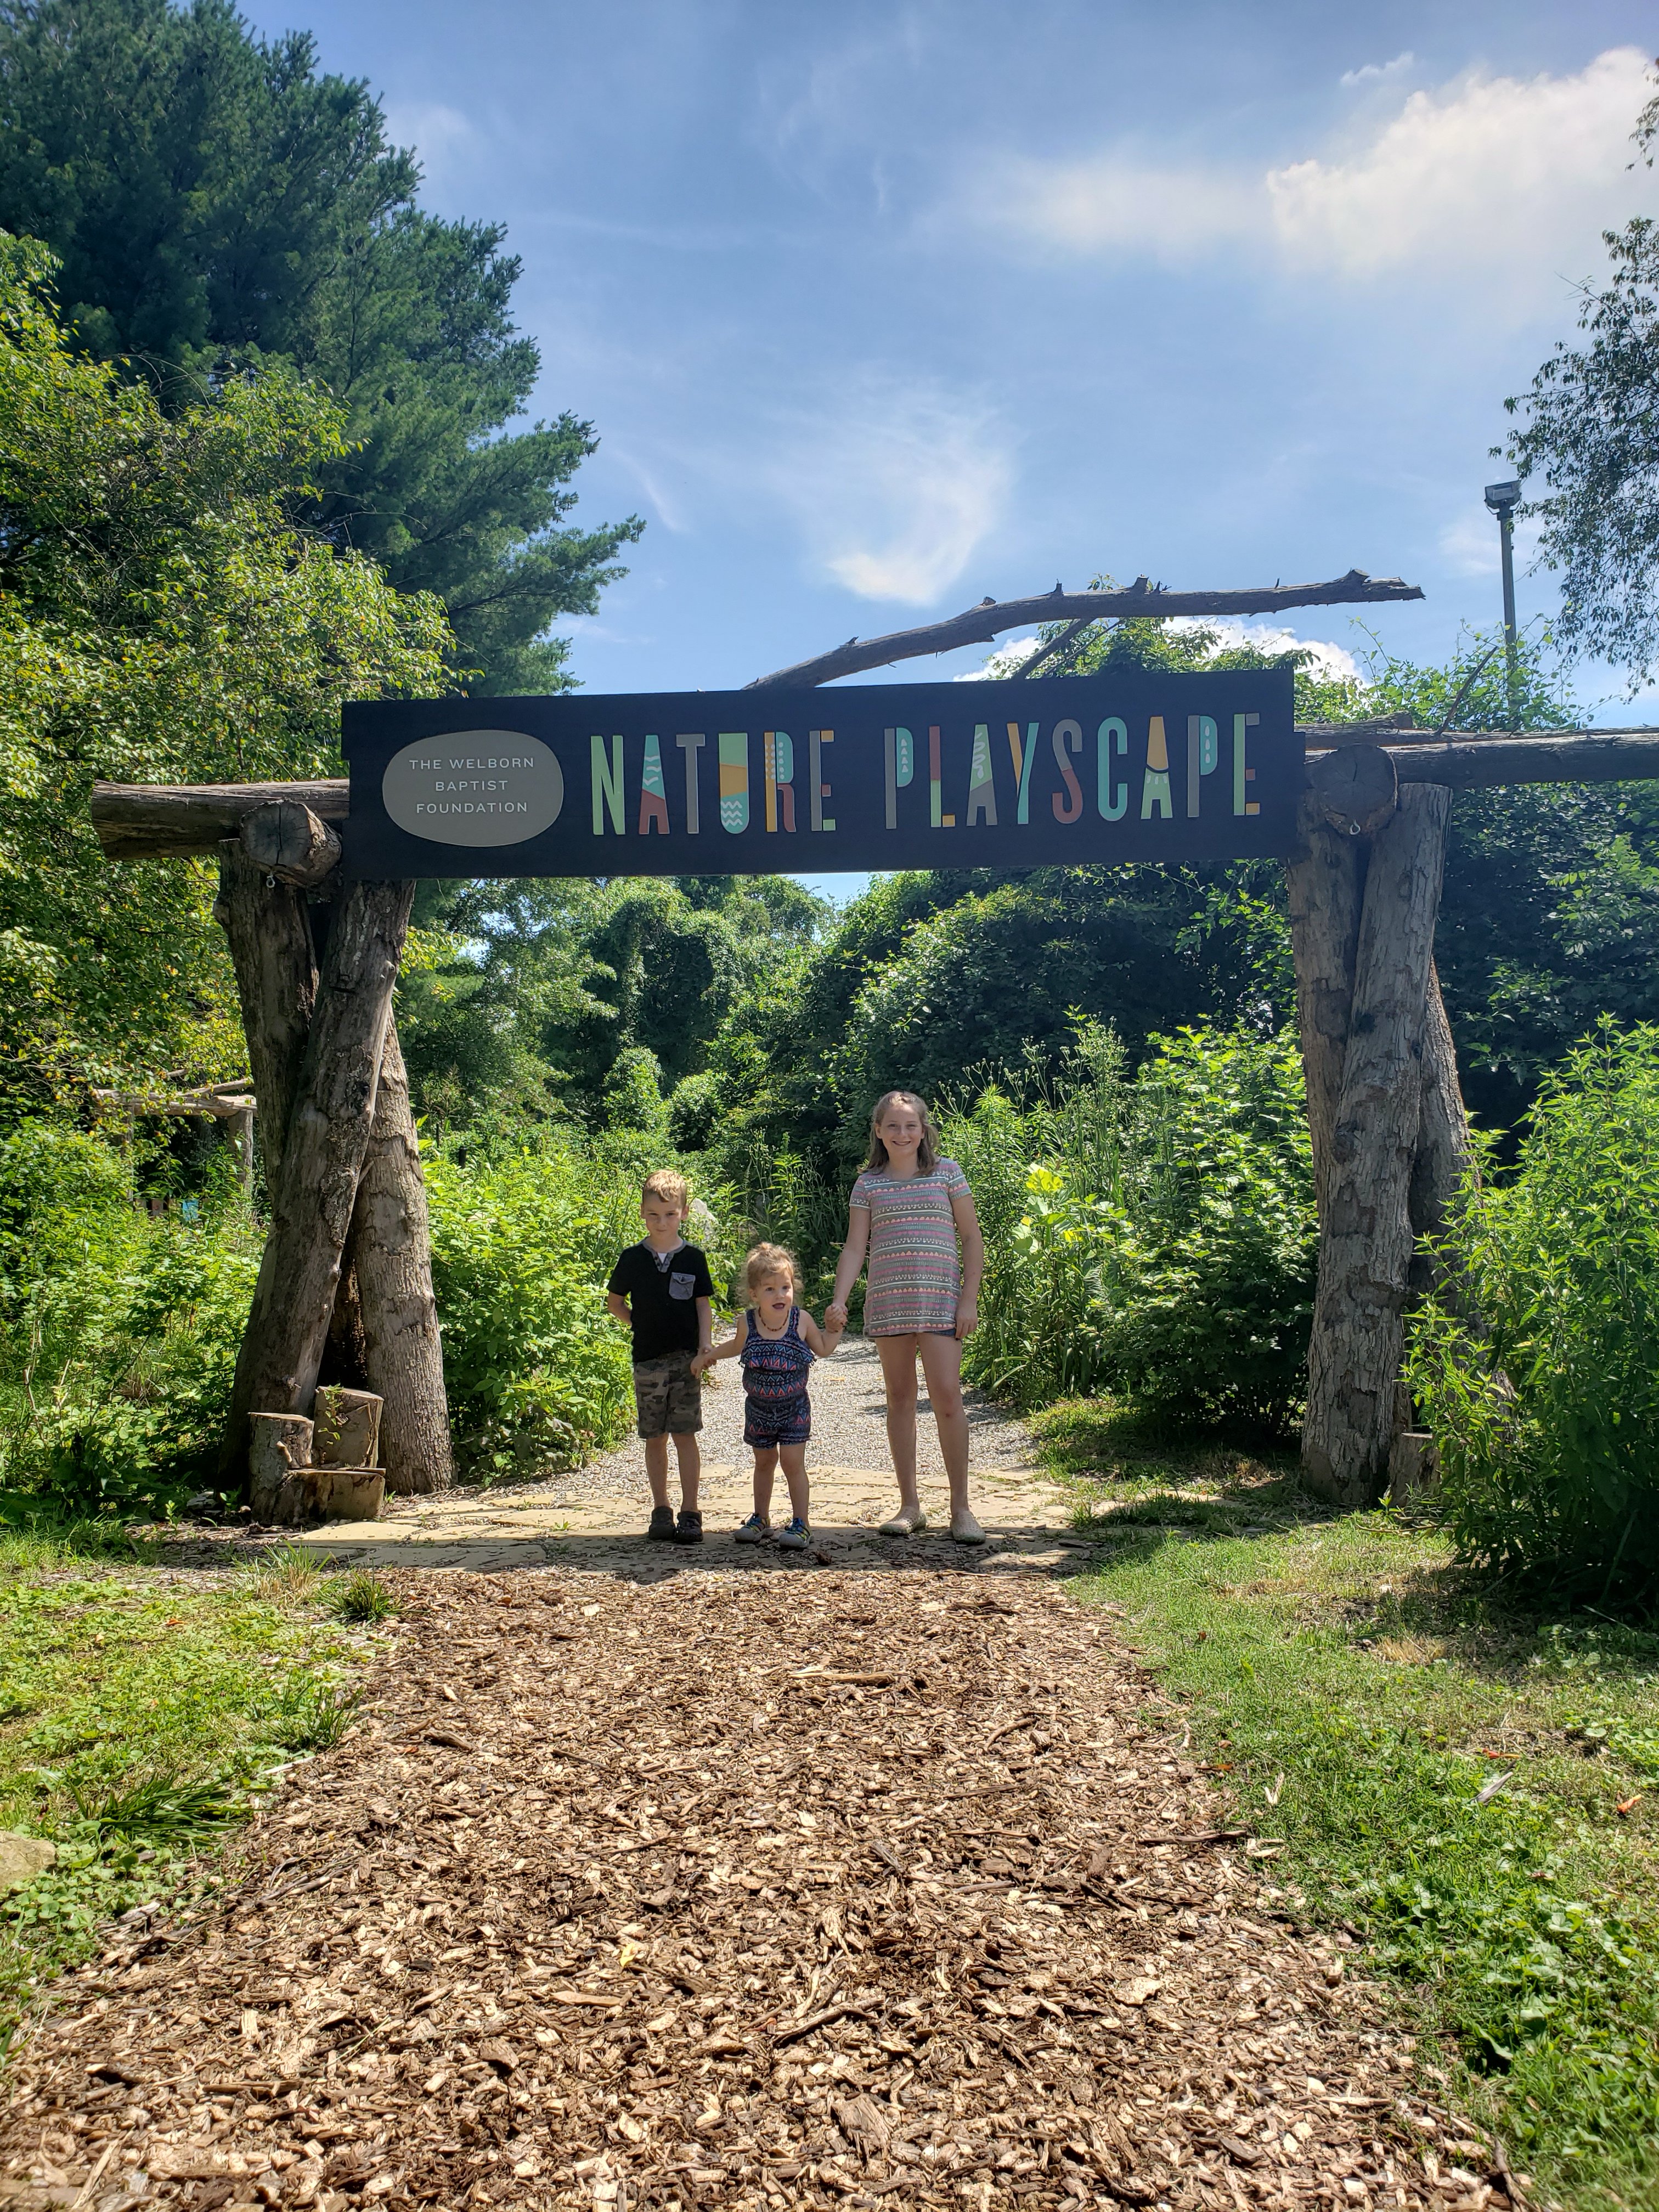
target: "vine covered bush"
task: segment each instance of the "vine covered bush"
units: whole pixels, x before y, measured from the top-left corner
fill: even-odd
[[[975,1192],[988,1248],[980,1331],[969,1343],[965,1367],[974,1381],[1030,1408],[1066,1396],[1111,1392],[1169,1419],[1238,1419],[1277,1434],[1294,1423],[1303,1393],[1317,1237],[1300,1066],[1293,1039],[1199,1028],[1162,1040],[1134,1075],[1111,1032],[1084,1024],[1069,1072],[1024,1105],[995,1085],[947,1120],[945,1148],[963,1164]]]
[[[1486,1569],[1546,1582],[1594,1602],[1650,1602],[1659,1588],[1659,1029],[1647,1024],[1621,1033],[1607,1021],[1544,1085],[1511,1177],[1467,1188],[1447,1245],[1462,1271],[1415,1319],[1407,1376],[1439,1453],[1447,1513],[1461,1555]]]

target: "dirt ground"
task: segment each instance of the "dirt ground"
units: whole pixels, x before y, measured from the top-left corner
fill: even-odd
[[[195,1923],[131,1922],[103,1959],[62,1984],[13,2065],[0,2144],[0,2197],[24,2205],[570,2207],[885,2206],[1388,2207],[1479,2212],[1493,2193],[1443,2113],[1419,2102],[1406,2045],[1370,1990],[1344,1975],[1345,1938],[1303,1937],[1278,1911],[1271,1843],[1217,1826],[1218,1802],[1117,1620],[1027,1562],[885,1553],[868,1566],[744,1565],[636,1546],[629,1571],[391,1570],[404,1610],[369,1717],[335,1750],[295,1767],[246,1835],[224,1902]]]

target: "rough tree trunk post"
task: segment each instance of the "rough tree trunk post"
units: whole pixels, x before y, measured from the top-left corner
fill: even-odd
[[[368,1385],[385,1401],[379,1436],[387,1489],[395,1495],[424,1493],[448,1487],[453,1474],[441,1342],[431,1275],[427,1203],[405,1070],[394,1023],[388,1021],[372,1133],[357,1194],[348,1250],[362,1332],[362,1361]]]
[[[216,915],[226,930],[232,956],[257,1104],[257,1135],[264,1164],[267,1200],[274,1194],[312,1022],[316,985],[313,943],[303,892],[284,883],[273,881],[246,856],[239,840],[230,838],[219,846],[221,874]]]
[[[1310,1349],[1308,1404],[1303,1438],[1303,1472],[1311,1486],[1346,1504],[1365,1504],[1375,1495],[1386,1470],[1396,1413],[1396,1387],[1413,1237],[1408,1202],[1423,1110],[1422,1054],[1449,794],[1443,787],[1420,786],[1402,790],[1397,811],[1375,836],[1367,872],[1340,1098],[1332,1143],[1332,1173]]]
[[[1340,1104],[1351,1012],[1368,847],[1359,839],[1343,835],[1327,823],[1316,795],[1305,795],[1297,820],[1303,850],[1287,866],[1288,902],[1297,988],[1297,1005],[1321,1235],[1328,1224],[1333,1140]]]
[[[412,883],[358,882],[346,894],[331,924],[300,1085],[271,1195],[271,1220],[247,1328],[239,1357],[221,1466],[221,1481],[241,1486],[247,1476],[248,1415],[253,1411],[308,1413],[319,1371],[374,1116],[380,1066],[414,890]]]
[[[1436,1241],[1445,1234],[1457,1192],[1473,1159],[1467,1114],[1461,1093],[1454,1043],[1434,965],[1431,962],[1422,1051],[1422,1104],[1416,1157],[1409,1194],[1410,1218],[1415,1237]],[[1445,1269],[1436,1267],[1426,1253],[1419,1253],[1413,1261],[1411,1285],[1415,1296],[1443,1285]]]

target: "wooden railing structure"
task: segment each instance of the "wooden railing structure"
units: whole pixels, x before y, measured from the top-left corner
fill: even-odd
[[[391,1492],[438,1489],[451,1480],[450,1443],[418,1148],[392,1008],[414,884],[341,881],[337,824],[349,811],[345,779],[286,783],[94,787],[90,818],[110,860],[216,854],[222,884],[216,911],[228,936],[249,1048],[270,1217],[265,1250],[234,1386],[221,1479],[246,1486],[250,1413],[308,1413],[319,1377],[367,1387],[386,1401],[380,1441]],[[1448,817],[1455,792],[1523,783],[1659,779],[1659,728],[1503,733],[1400,727],[1388,719],[1303,730],[1309,775],[1287,884],[1321,1240],[1302,1461],[1308,1481],[1343,1504],[1374,1498],[1410,1413],[1399,1382],[1406,1310],[1428,1281],[1423,1245],[1442,1230],[1470,1152],[1454,1047],[1432,962]],[[805,685],[1043,623],[1268,612],[1299,606],[1420,598],[1416,587],[1356,572],[1327,585],[1176,594],[1151,587],[985,604],[948,623],[844,647],[757,682]]]

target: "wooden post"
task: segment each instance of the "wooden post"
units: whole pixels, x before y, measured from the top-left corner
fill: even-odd
[[[1468,1119],[1461,1092],[1453,1038],[1432,962],[1430,968],[1423,1040],[1421,1116],[1409,1196],[1410,1224],[1418,1240],[1437,1240],[1445,1234],[1457,1191],[1474,1159]],[[1413,1260],[1411,1280],[1414,1296],[1445,1286],[1446,1269],[1436,1267],[1426,1254],[1419,1252]]]
[[[264,1161],[268,1200],[275,1189],[313,1018],[316,985],[313,943],[302,890],[268,878],[233,837],[220,843],[220,894],[214,910],[228,938],[258,1107],[257,1133]]]
[[[379,1433],[387,1487],[393,1494],[418,1494],[447,1488],[453,1478],[453,1460],[440,1334],[431,1277],[428,1210],[406,1073],[393,1020],[388,1022],[373,1127],[357,1194],[346,1258],[362,1328],[362,1361],[368,1386],[386,1401]]]
[[[248,1419],[251,1412],[308,1413],[317,1382],[374,1112],[380,1066],[414,890],[412,883],[358,882],[345,895],[331,925],[299,1085],[271,1196],[271,1219],[247,1330],[239,1357],[221,1466],[221,1481],[241,1485],[246,1479]]]
[[[1304,841],[1302,853],[1287,866],[1289,915],[1297,982],[1297,1004],[1321,1234],[1328,1222],[1334,1134],[1338,1115],[1350,1022],[1368,846],[1328,825],[1317,797],[1310,793],[1304,800],[1297,823]]]
[[[1449,794],[1443,787],[1420,785],[1402,789],[1397,810],[1375,836],[1366,874],[1340,1101],[1331,1142],[1331,1169],[1310,1345],[1302,1467],[1310,1484],[1346,1504],[1370,1502],[1383,1479],[1395,1424],[1397,1382],[1413,1237],[1409,1200],[1423,1113],[1422,1058]]]

